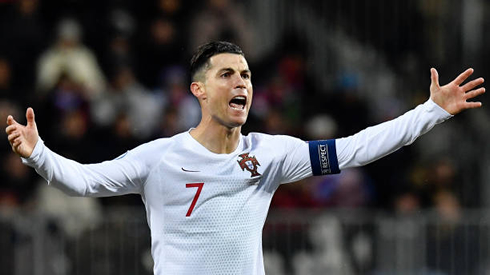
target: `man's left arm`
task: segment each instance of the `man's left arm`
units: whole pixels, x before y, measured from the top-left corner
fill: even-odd
[[[338,160],[338,164],[340,169],[365,165],[389,154],[397,150],[403,146],[411,144],[420,136],[431,130],[434,126],[467,109],[478,108],[482,106],[481,102],[472,102],[467,100],[477,97],[485,92],[485,87],[476,88],[484,82],[483,78],[477,78],[462,85],[465,80],[473,73],[473,69],[468,69],[462,73],[451,82],[443,86],[439,86],[438,73],[433,67],[431,73],[430,99],[426,102],[409,111],[398,118],[367,128],[352,136],[335,140],[336,153]]]
[[[466,101],[485,93],[485,87],[475,88],[484,83],[484,79],[481,77],[468,82],[462,86],[463,82],[475,71],[472,68],[468,69],[462,73],[451,82],[441,87],[439,84],[439,77],[435,68],[431,68],[430,99],[445,110],[452,115],[455,115],[467,109],[478,108],[482,106],[481,102]]]

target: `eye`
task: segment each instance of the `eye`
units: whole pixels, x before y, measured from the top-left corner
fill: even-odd
[[[242,73],[242,78],[248,80],[251,78],[250,74],[246,73],[244,73],[243,75]]]
[[[226,72],[222,74],[221,75],[222,78],[226,78],[230,77],[231,74],[228,72]]]

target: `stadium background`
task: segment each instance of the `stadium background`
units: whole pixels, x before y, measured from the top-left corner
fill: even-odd
[[[221,39],[235,42],[243,48],[253,73],[254,101],[250,117],[243,130],[293,135],[306,139],[323,139],[350,135],[366,127],[395,117],[427,99],[431,66],[439,70],[441,84],[447,82],[468,67],[474,67],[476,76],[489,77],[488,39],[490,2],[481,0],[420,0],[416,1],[360,0],[315,1],[311,0],[258,0],[244,1],[222,0],[193,1],[185,0],[136,1],[124,0],[95,1],[67,0],[1,0],[0,6],[0,122],[4,129],[7,113],[22,121],[27,106],[35,107],[40,134],[48,146],[65,156],[87,163],[111,159],[141,143],[187,130],[199,122],[199,106],[189,93],[188,64],[193,50],[205,41]],[[412,145],[363,168],[350,169],[337,176],[310,179],[281,187],[275,196],[264,232],[264,246],[268,274],[412,274],[484,274],[490,270],[487,258],[489,245],[486,210],[490,201],[490,148],[486,143],[490,137],[488,95],[482,95],[483,108],[462,113],[421,138]],[[4,142],[0,143],[0,274],[149,274],[148,235],[140,198],[136,196],[98,199],[68,198],[49,188],[12,153],[2,130]]]

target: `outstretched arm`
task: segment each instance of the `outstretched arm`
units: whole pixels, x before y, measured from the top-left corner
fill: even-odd
[[[36,125],[34,112],[32,108],[28,108],[26,112],[27,125],[23,125],[18,123],[10,114],[7,119],[7,125],[6,132],[8,136],[8,139],[13,151],[20,156],[26,158],[30,157],[39,138],[37,127]]]
[[[436,125],[446,120],[452,116],[466,109],[477,108],[483,105],[479,102],[469,102],[466,101],[484,93],[485,88],[475,88],[484,82],[483,78],[478,78],[463,85],[461,84],[473,73],[473,69],[468,69],[462,73],[451,82],[441,87],[438,80],[438,74],[436,70],[432,68],[431,73],[430,98],[427,102],[409,111],[397,118],[365,129],[352,136],[336,140],[337,154],[340,169],[365,165],[389,154],[397,150],[403,146],[413,143],[417,138],[430,130]]]
[[[124,158],[95,164],[81,164],[73,160],[67,159],[53,152],[45,146],[43,141],[39,136],[35,121],[34,112],[32,108],[28,108],[26,112],[27,124],[23,125],[17,122],[10,114],[7,119],[8,124],[6,131],[13,151],[23,158],[23,163],[34,168],[39,175],[40,175],[50,184],[70,195],[77,196],[108,196],[140,192],[142,179],[147,174],[144,166],[133,154]]]
[[[484,93],[486,89],[482,87],[475,89],[475,88],[483,83],[484,79],[481,77],[473,80],[461,86],[461,84],[475,71],[470,68],[462,73],[451,82],[441,87],[439,84],[439,76],[437,71],[435,68],[431,68],[431,74],[430,97],[433,101],[449,113],[453,115],[457,114],[466,109],[478,108],[482,106],[482,102],[468,102],[467,100],[471,99]]]

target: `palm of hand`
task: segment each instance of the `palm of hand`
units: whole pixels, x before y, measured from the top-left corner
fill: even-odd
[[[32,153],[36,143],[38,134],[36,128],[31,126],[21,126],[24,128],[21,130],[22,134],[21,135],[23,140],[22,141],[17,148],[17,153],[22,156],[25,157],[29,157]]]
[[[27,126],[22,125],[15,121],[11,115],[7,119],[7,125],[6,131],[8,135],[8,139],[11,145],[13,151],[20,156],[25,158],[30,157],[39,138],[37,127],[34,118],[34,113],[31,107],[26,111],[27,122]]]
[[[430,91],[431,95],[430,98],[437,104],[451,114],[454,115],[466,109],[477,108],[482,106],[481,102],[469,102],[466,101],[484,93],[486,89],[482,87],[475,89],[474,88],[480,85],[484,82],[484,78],[477,78],[463,85],[460,85],[473,73],[473,69],[468,69],[457,77],[451,82],[441,87],[438,80],[438,73],[433,67],[431,70],[431,82]]]

